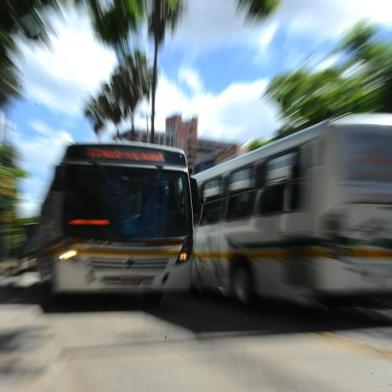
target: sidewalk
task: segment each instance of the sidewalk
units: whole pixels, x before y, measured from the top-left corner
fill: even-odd
[[[6,274],[10,273],[19,266],[19,264],[18,260],[8,260],[0,262],[0,275]]]
[[[18,273],[35,267],[35,263],[31,260],[10,259],[10,260],[0,262],[0,275],[13,275],[18,274]]]

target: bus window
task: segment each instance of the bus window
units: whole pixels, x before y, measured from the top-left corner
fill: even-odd
[[[222,200],[214,200],[216,201],[211,201],[204,204],[202,211],[202,215],[200,223],[202,225],[204,225],[216,223],[220,221],[222,210]]]
[[[228,179],[228,183],[229,191],[230,192],[251,188],[253,185],[253,167],[248,167],[236,171],[231,174]]]
[[[232,196],[228,200],[228,206],[226,216],[226,220],[232,220],[237,219],[246,218],[250,216],[253,210],[254,203],[255,193],[254,191],[250,191]]]
[[[202,190],[202,198],[205,199],[216,197],[221,195],[222,191],[222,178],[215,178],[213,179],[208,181],[203,185]]]
[[[300,194],[300,173],[298,151],[293,151],[271,159],[266,163],[265,170],[265,185],[259,202],[258,211],[261,214],[277,213],[285,211],[292,211],[299,208]]]

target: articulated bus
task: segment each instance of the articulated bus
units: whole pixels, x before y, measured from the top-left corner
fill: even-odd
[[[184,153],[179,149],[140,143],[123,144],[77,144],[68,146],[61,164],[56,167],[54,178],[42,207],[41,216],[33,243],[35,248],[33,254],[38,260],[38,267],[42,280],[48,283],[52,294],[84,293],[137,293],[158,297],[166,291],[181,291],[190,289],[193,236],[193,221],[191,191],[192,185]]]
[[[233,294],[243,303],[248,303],[256,296],[293,300],[306,304],[320,303],[332,305],[375,303],[381,299],[387,304],[392,293],[392,114],[363,114],[331,119],[195,175],[203,202],[200,220],[194,236],[194,285],[202,289],[209,288]]]

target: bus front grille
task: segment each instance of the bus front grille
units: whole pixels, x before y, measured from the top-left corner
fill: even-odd
[[[125,259],[98,258],[97,258],[89,259],[89,264],[95,269],[118,269],[127,270],[131,269],[146,270],[158,270],[165,269],[167,265],[169,260],[167,258],[151,259],[135,259],[131,258]]]

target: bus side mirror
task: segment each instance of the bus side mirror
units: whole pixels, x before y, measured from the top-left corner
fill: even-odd
[[[194,220],[196,222],[198,222],[200,214],[200,210],[201,208],[198,190],[197,183],[195,179],[191,177],[190,179],[191,191],[192,201]]]

